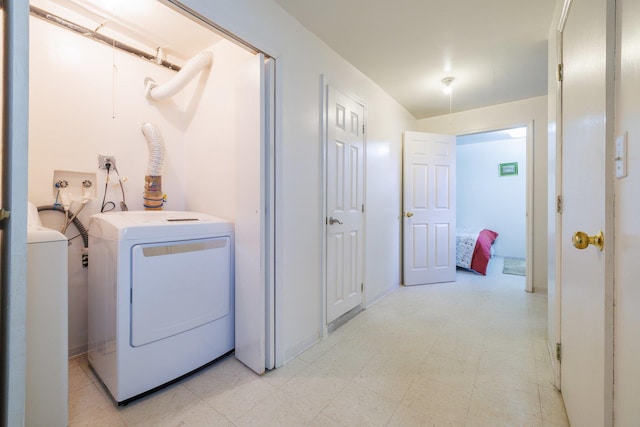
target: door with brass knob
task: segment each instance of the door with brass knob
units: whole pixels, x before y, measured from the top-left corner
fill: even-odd
[[[609,67],[609,23],[599,17],[606,16],[608,5],[604,2],[574,1],[566,14],[559,41],[560,61],[563,65],[563,80],[557,84],[560,89],[559,109],[562,116],[557,120],[558,150],[550,151],[561,167],[557,171],[556,195],[562,199],[556,213],[558,241],[557,271],[550,280],[555,279],[558,283],[548,288],[549,314],[556,316],[547,323],[557,328],[557,335],[549,335],[549,342],[562,344],[560,363],[553,362],[559,372],[559,383],[570,424],[576,426],[613,425],[612,397],[614,393],[613,356],[614,331],[613,304],[613,254],[611,250],[613,223],[613,182],[611,178],[612,156],[615,140],[613,133],[613,103],[608,102],[613,94],[613,67]],[[599,229],[606,232],[607,241],[598,233]]]
[[[413,213],[411,212],[406,212],[405,216],[408,218],[409,218],[413,217]]]
[[[596,246],[602,252],[604,245],[604,236],[602,231],[593,236],[590,236],[586,233],[582,231],[578,231],[574,233],[572,239],[572,243],[575,248],[580,249],[586,249],[590,245]]]

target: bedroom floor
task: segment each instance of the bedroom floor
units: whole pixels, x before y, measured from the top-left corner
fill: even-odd
[[[455,283],[400,288],[279,369],[258,377],[231,356],[180,382],[121,408],[114,405],[92,373],[83,354],[70,360],[69,426],[270,426],[274,425],[307,426],[568,426],[562,399],[553,386],[546,340],[546,295],[524,293],[524,276],[502,275],[501,257],[490,261],[487,277],[460,270]]]

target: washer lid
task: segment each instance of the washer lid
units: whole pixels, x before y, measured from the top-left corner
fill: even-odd
[[[42,226],[42,224],[36,205],[31,202],[28,202],[28,206],[27,210],[28,216],[28,226]]]
[[[27,228],[27,244],[61,241],[66,241],[67,239],[63,234],[55,230],[41,226],[29,225]]]
[[[123,212],[113,212],[96,214],[91,217],[89,235],[108,240],[133,240],[153,238],[161,238],[165,240],[169,238],[183,238],[193,236],[220,234],[231,235],[233,231],[233,224],[226,220],[202,213],[183,211],[127,211]]]

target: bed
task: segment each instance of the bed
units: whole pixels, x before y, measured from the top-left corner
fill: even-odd
[[[456,266],[471,270],[486,276],[487,265],[491,256],[492,245],[498,236],[497,232],[487,229],[476,229],[464,227],[458,227],[456,230]]]

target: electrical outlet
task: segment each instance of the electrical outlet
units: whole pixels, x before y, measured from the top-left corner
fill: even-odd
[[[114,168],[116,164],[116,160],[114,156],[107,155],[103,155],[99,154],[98,157],[98,167],[101,169],[107,169],[106,165],[108,162],[111,166],[109,167],[112,169]]]

